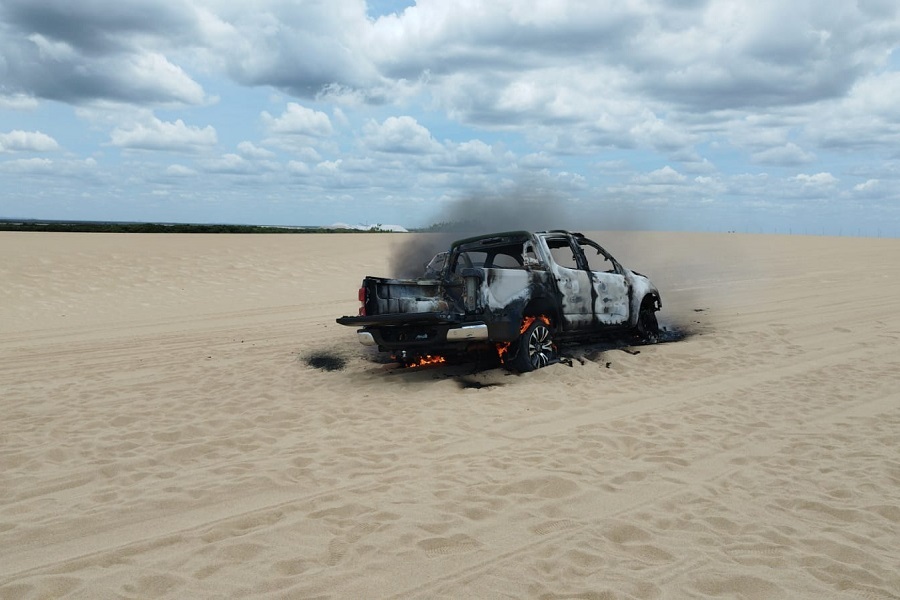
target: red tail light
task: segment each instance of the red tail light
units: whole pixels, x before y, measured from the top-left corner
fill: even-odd
[[[361,304],[359,311],[359,316],[366,316],[366,307],[367,291],[365,287],[360,287],[358,291],[358,298]]]

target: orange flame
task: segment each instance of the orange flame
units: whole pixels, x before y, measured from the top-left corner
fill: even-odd
[[[551,322],[549,317],[545,315],[541,315],[537,316],[526,316],[523,321],[523,323],[519,330],[520,334],[524,334],[534,321],[540,320],[549,327],[551,326]]]
[[[538,319],[548,326],[551,326],[551,321],[549,317],[545,315],[540,315],[538,316],[526,316],[524,319],[519,331],[520,335],[525,333],[530,326]],[[496,344],[496,349],[501,362],[505,360],[511,346],[511,342],[502,342]]]
[[[438,355],[426,355],[420,357],[415,361],[408,364],[406,368],[413,368],[425,366],[429,365],[440,364],[446,363],[446,358],[442,356]]]

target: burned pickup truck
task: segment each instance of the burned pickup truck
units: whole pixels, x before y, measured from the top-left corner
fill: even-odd
[[[656,313],[661,307],[659,292],[647,277],[624,267],[600,245],[579,233],[557,230],[533,233],[518,231],[490,234],[458,240],[426,266],[424,279],[365,278],[359,291],[359,315],[337,318],[339,324],[358,327],[359,342],[393,354],[398,360],[411,364],[423,359],[484,350],[496,352],[508,368],[524,372],[543,367],[557,359],[557,342],[587,339],[600,335],[623,334],[653,340],[658,332]]]

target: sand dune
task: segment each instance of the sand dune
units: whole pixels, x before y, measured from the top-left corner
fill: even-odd
[[[521,376],[464,366],[398,370],[367,353],[334,317],[356,312],[356,289],[363,274],[386,274],[391,250],[405,237],[385,234],[237,236],[0,233],[0,598],[206,598],[899,598],[900,587],[900,241],[840,238],[642,233],[596,235],[616,256],[657,281],[664,297],[663,323],[692,334],[682,341],[632,349],[570,348],[573,361]],[[314,370],[305,360],[317,351],[348,360],[342,371]]]

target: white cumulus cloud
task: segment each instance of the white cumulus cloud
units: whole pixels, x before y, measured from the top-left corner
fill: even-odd
[[[274,117],[266,111],[261,114],[263,122],[270,132],[276,134],[301,135],[315,137],[327,137],[333,133],[332,124],[327,114],[303,106],[297,103],[289,102],[281,116]]]
[[[171,122],[166,122],[154,117],[145,122],[137,123],[128,128],[116,128],[111,132],[110,141],[113,146],[132,149],[151,150],[159,150],[179,152],[192,152],[204,147],[214,146],[217,142],[217,135],[215,130],[212,126],[200,127],[186,125],[181,119]]]
[[[814,175],[804,174],[798,174],[791,179],[805,186],[816,187],[828,187],[833,186],[838,183],[839,180],[830,173],[824,172],[813,174]]]
[[[642,184],[665,185],[672,185],[684,183],[687,179],[686,176],[678,172],[667,164],[665,167],[653,171],[648,174],[637,177],[635,181]]]
[[[779,166],[784,166],[806,164],[814,161],[816,155],[804,151],[800,147],[793,143],[787,143],[787,144],[753,153],[751,157],[755,163]]]
[[[55,139],[50,136],[39,131],[30,131],[14,130],[8,133],[0,133],[0,152],[47,152],[54,151],[59,149],[59,145]]]
[[[249,141],[243,141],[238,144],[237,149],[242,156],[253,159],[268,159],[274,157],[275,153],[269,150],[257,146]]]
[[[441,146],[432,136],[427,128],[418,123],[416,119],[410,116],[403,116],[399,117],[390,117],[381,123],[371,121],[365,125],[363,130],[364,134],[363,142],[366,147],[382,152],[400,154],[428,154],[437,152],[441,150]]]

